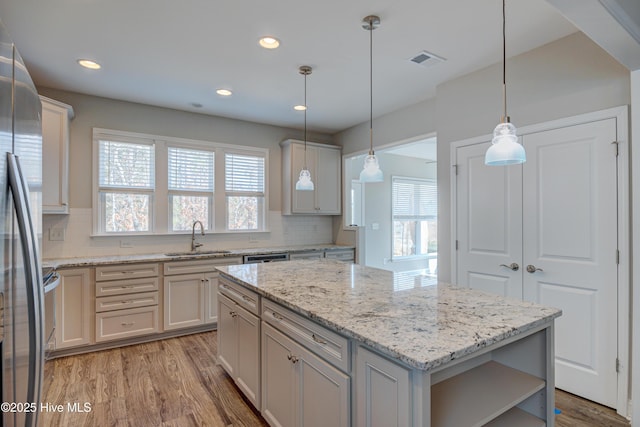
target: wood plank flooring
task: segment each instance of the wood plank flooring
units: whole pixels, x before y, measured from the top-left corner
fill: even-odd
[[[243,427],[268,426],[256,410],[245,400],[221,367],[216,365],[217,344],[215,331],[52,360],[45,363],[45,376],[42,402],[65,407],[62,412],[41,412],[39,425],[44,427],[105,426],[172,426],[176,427],[205,426],[239,426]],[[557,427],[629,427],[629,423],[612,410],[558,390],[556,394],[556,406],[563,412],[555,418]],[[81,409],[86,401],[92,409],[87,412],[70,411],[67,405],[77,403]]]

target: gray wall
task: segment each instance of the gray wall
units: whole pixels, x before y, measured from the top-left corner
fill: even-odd
[[[509,114],[516,127],[533,124],[630,103],[630,79],[628,70],[621,65],[583,34],[578,32],[559,40],[510,59],[507,64]],[[440,280],[449,281],[451,277],[450,150],[451,143],[464,139],[490,134],[502,115],[502,63],[446,82],[438,86],[436,98],[374,120],[374,127],[381,135],[378,144],[386,144],[437,131],[438,151],[438,203],[439,207],[438,228],[438,271]],[[362,136],[366,123],[337,134],[335,140],[344,146],[344,154],[358,152],[366,148],[367,138]]]

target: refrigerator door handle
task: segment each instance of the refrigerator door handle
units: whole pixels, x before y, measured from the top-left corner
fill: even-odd
[[[29,377],[27,392],[27,402],[34,402],[39,405],[44,361],[43,355],[44,341],[42,324],[43,320],[43,296],[41,270],[38,263],[37,240],[31,214],[28,196],[28,188],[21,169],[18,156],[7,152],[9,182],[9,186],[12,192],[19,232],[21,241],[27,287],[26,291],[28,305],[29,329]],[[26,413],[27,425],[35,425],[37,421],[37,413]]]

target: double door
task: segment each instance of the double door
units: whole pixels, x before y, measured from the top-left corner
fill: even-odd
[[[490,143],[485,143],[458,147],[456,151],[456,228],[455,281],[461,285],[562,309],[563,315],[555,322],[556,386],[614,408],[617,403],[617,366],[618,225],[617,147],[615,143],[617,134],[616,119],[612,118],[523,135],[522,141],[527,153],[527,162],[519,166],[494,167],[484,166],[484,155]]]

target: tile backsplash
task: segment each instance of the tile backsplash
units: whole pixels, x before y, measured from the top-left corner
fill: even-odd
[[[189,251],[191,242],[190,234],[139,236],[91,236],[92,228],[92,209],[71,209],[69,215],[43,215],[42,254],[44,259],[95,256],[122,255],[153,253],[160,253],[172,251]],[[211,233],[198,237],[198,241],[204,244],[204,249],[234,249],[258,247],[272,247],[313,244],[329,244],[333,242],[332,216],[284,216],[278,211],[269,211],[270,231],[257,233]]]

